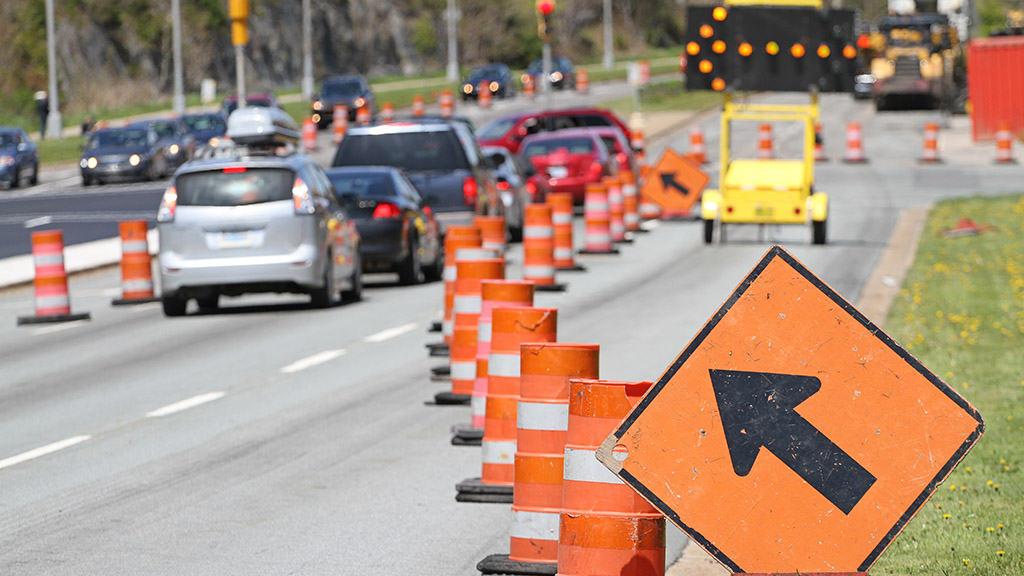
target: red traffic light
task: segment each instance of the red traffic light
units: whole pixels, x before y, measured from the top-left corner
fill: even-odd
[[[554,10],[555,4],[553,0],[538,0],[536,5],[537,9],[541,14],[546,16],[551,14]]]

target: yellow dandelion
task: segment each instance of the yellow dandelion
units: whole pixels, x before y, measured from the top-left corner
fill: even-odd
[[[1000,484],[994,484],[993,487],[995,490],[998,490],[1000,486],[998,485]]]
[[[943,518],[946,519],[947,519],[951,518],[951,514],[947,513],[945,514],[943,514]]]
[[[986,482],[988,486],[992,486],[994,485],[994,481],[990,480]]]
[[[1011,468],[1007,465],[1008,466],[1004,466],[1004,471],[1009,471],[1010,469]]]
[[[969,383],[967,382],[963,382],[962,385],[963,388],[965,389],[969,388]]]
[[[955,491],[957,487],[955,484],[953,484],[950,486],[950,490],[954,490]]]
[[[1004,525],[1000,523],[1001,524],[997,524],[997,526],[999,529],[1003,529],[1004,527]]]
[[[1000,459],[1000,464],[1005,464],[1008,462],[1004,459]]]
[[[987,527],[986,530],[988,532],[994,532],[995,530],[995,528],[990,526],[991,527]]]
[[[1004,556],[1005,554],[1006,553],[1002,550],[999,550],[996,552],[998,556]]]
[[[962,559],[964,565],[966,566],[970,566],[970,562],[969,559],[965,558]]]
[[[964,492],[968,490],[969,489],[965,486],[961,486],[961,491],[965,491]]]
[[[968,473],[972,472],[972,468],[970,467],[966,467],[965,469]]]

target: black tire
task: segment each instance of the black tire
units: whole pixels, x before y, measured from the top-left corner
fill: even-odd
[[[511,242],[522,242],[523,236],[523,229],[522,225],[517,227],[511,227],[508,229]]]
[[[39,166],[37,161],[34,165],[33,170],[32,176],[30,180],[31,185],[38,185]]]
[[[424,276],[420,260],[419,251],[419,244],[417,236],[411,235],[409,240],[408,253],[406,257],[398,265],[397,270],[399,277],[399,282],[403,285],[414,285],[423,282]]]
[[[154,181],[159,179],[162,175],[161,171],[157,171],[157,164],[155,159],[152,159],[147,169],[147,173],[146,178],[150,181]]]
[[[429,281],[440,281],[443,277],[443,271],[445,263],[445,257],[443,247],[439,245],[436,252],[436,256],[434,262],[428,265],[423,268],[425,279]]]
[[[821,245],[826,243],[827,231],[827,219],[824,220],[812,222],[812,240],[814,245]]]
[[[93,184],[93,180],[89,177],[83,174],[82,177],[82,185],[85,187],[91,186]]]
[[[350,279],[350,289],[342,292],[342,300],[347,303],[360,301],[362,298],[363,285],[362,280],[362,270],[361,257],[357,255],[356,260],[354,264],[352,276]]]
[[[323,273],[324,286],[310,290],[311,301],[311,305],[316,308],[329,308],[337,302],[336,295],[334,288],[333,265],[333,256],[329,253],[326,258],[324,274]]]
[[[12,179],[10,183],[10,189],[14,189],[20,187],[21,173],[20,167],[16,166],[14,172]]]
[[[714,234],[714,220],[704,220],[704,244],[710,244],[713,242]]]
[[[164,315],[168,317],[179,317],[185,315],[187,300],[179,297],[164,295],[161,299]]]

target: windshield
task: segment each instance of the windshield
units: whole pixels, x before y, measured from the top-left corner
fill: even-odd
[[[516,118],[509,118],[507,119],[499,119],[492,122],[483,127],[477,134],[480,140],[495,140],[503,138],[515,124],[517,120]]]
[[[161,138],[170,138],[176,136],[176,131],[174,125],[169,123],[154,123],[153,128],[157,135]]]
[[[0,147],[6,147],[13,146],[18,143],[18,141],[13,133],[0,133]]]
[[[202,116],[191,116],[184,119],[191,131],[211,131],[224,132],[226,129],[226,125],[222,117],[218,115],[206,115]]]
[[[469,76],[469,80],[479,80],[500,78],[502,75],[502,69],[498,66],[489,66],[480,68],[474,69]]]
[[[525,157],[545,156],[557,151],[563,151],[569,154],[590,154],[594,152],[594,141],[588,138],[561,138],[528,143],[525,147],[522,153]]]
[[[224,170],[198,172],[183,174],[176,179],[177,199],[178,206],[233,206],[254,204],[286,200],[291,201],[295,175],[291,170],[272,168],[229,168]]]
[[[392,179],[390,173],[384,172],[360,172],[352,173],[346,172],[344,173],[333,173],[327,174],[334,185],[339,196],[353,194],[360,198],[370,198],[377,199],[392,197]]]
[[[90,139],[87,148],[92,149],[103,147],[140,147],[146,145],[146,131],[142,129],[123,129],[121,130],[106,130],[95,133]]]
[[[322,94],[324,97],[343,96],[349,96],[359,94],[362,90],[362,86],[359,80],[351,80],[328,83],[323,85]]]
[[[466,170],[470,168],[467,159],[452,131],[440,131],[438,132],[414,132],[383,134],[367,134],[349,135],[343,140],[334,163],[335,166],[351,166],[384,165],[402,168],[409,172]]]

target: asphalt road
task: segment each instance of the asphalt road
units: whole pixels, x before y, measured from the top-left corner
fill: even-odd
[[[390,276],[373,277],[364,301],[324,311],[307,309],[303,298],[266,296],[226,299],[222,312],[165,319],[157,305],[110,307],[120,292],[118,271],[109,268],[71,278],[73,310],[91,312],[90,322],[17,328],[16,316],[32,314],[32,290],[26,287],[0,291],[0,562],[5,574],[477,574],[475,564],[489,554],[508,552],[510,517],[508,505],[456,503],[455,484],[480,472],[480,449],[450,446],[450,427],[469,421],[469,407],[438,407],[426,403],[447,384],[428,380],[429,370],[444,360],[427,356],[424,345],[440,338],[425,329],[441,313],[442,285],[397,287]],[[903,208],[927,205],[943,197],[1018,192],[1024,171],[1020,166],[993,166],[994,146],[970,144],[964,119],[954,119],[939,139],[945,165],[919,166],[922,123],[937,116],[929,112],[875,115],[869,106],[840,95],[823,98],[826,150],[833,160],[817,166],[818,189],[831,193],[828,245],[814,247],[807,227],[734,227],[724,244],[704,245],[698,221],[664,222],[623,248],[621,255],[579,257],[589,271],[558,276],[570,286],[564,294],[539,294],[536,305],[558,308],[559,341],[601,344],[601,377],[620,380],[656,380],[772,244],[781,244],[845,298],[855,302]],[[862,121],[868,165],[846,165],[836,160],[843,152],[843,125],[850,120]],[[715,113],[696,118],[713,158],[719,138]],[[652,144],[652,159],[665,144],[687,150],[689,132]],[[521,276],[521,246],[509,252],[509,278]],[[781,153],[793,147],[792,135],[781,125],[775,134]],[[738,126],[733,137],[753,154],[755,139]],[[669,562],[677,556],[683,540],[673,532]]]

